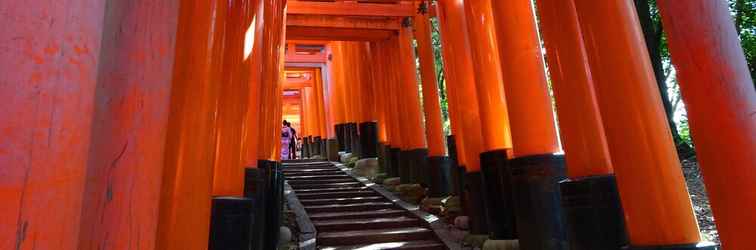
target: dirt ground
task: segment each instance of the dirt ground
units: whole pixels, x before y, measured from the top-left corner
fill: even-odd
[[[720,242],[719,237],[711,210],[708,197],[698,165],[694,158],[693,160],[685,160],[682,162],[683,168],[683,172],[685,176],[687,184],[694,208],[702,234],[703,241],[710,241],[719,244]]]

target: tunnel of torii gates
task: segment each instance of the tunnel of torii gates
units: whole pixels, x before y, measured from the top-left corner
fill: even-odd
[[[632,0],[536,0],[470,0],[406,1],[392,0],[336,1],[256,0],[204,1],[194,0],[63,0],[0,1],[0,100],[0,249],[206,249],[209,241],[212,196],[245,196],[245,171],[279,164],[282,113],[292,116],[310,155],[319,154],[335,161],[339,151],[351,152],[363,158],[377,157],[389,176],[399,176],[402,182],[427,184],[431,195],[461,195],[474,234],[489,234],[494,239],[520,239],[521,249],[566,249],[565,237],[571,249],[616,249],[625,243],[633,249],[709,249],[702,241],[670,133]],[[725,0],[658,0],[699,160],[724,250],[752,250],[756,223],[756,95]],[[439,19],[452,137],[443,137],[429,19]],[[557,109],[552,110],[545,60]],[[542,53],[539,36],[544,40],[545,57]],[[534,20],[535,6],[541,23]]]

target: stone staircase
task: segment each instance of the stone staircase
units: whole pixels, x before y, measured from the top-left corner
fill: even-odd
[[[427,223],[349,175],[330,162],[293,162],[284,164],[283,172],[286,179],[304,208],[317,231],[317,248],[325,250],[360,249],[376,250],[381,249],[429,250],[448,249],[436,235]]]

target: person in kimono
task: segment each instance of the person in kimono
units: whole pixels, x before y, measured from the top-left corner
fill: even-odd
[[[290,127],[288,126],[288,122],[284,119],[281,134],[281,160],[289,160],[290,158],[289,159],[290,154],[289,153],[290,145],[293,141],[292,140],[293,134]]]

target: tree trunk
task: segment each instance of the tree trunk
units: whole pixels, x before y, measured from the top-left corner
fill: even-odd
[[[650,9],[649,0],[635,0],[636,9],[645,39],[650,58],[665,111],[670,130],[676,145],[678,153],[681,158],[688,158],[695,153],[692,149],[680,136],[676,125],[674,121],[674,115],[675,111],[668,94],[667,77],[665,74],[662,61],[661,47],[663,32],[663,28],[660,21],[654,22]]]

